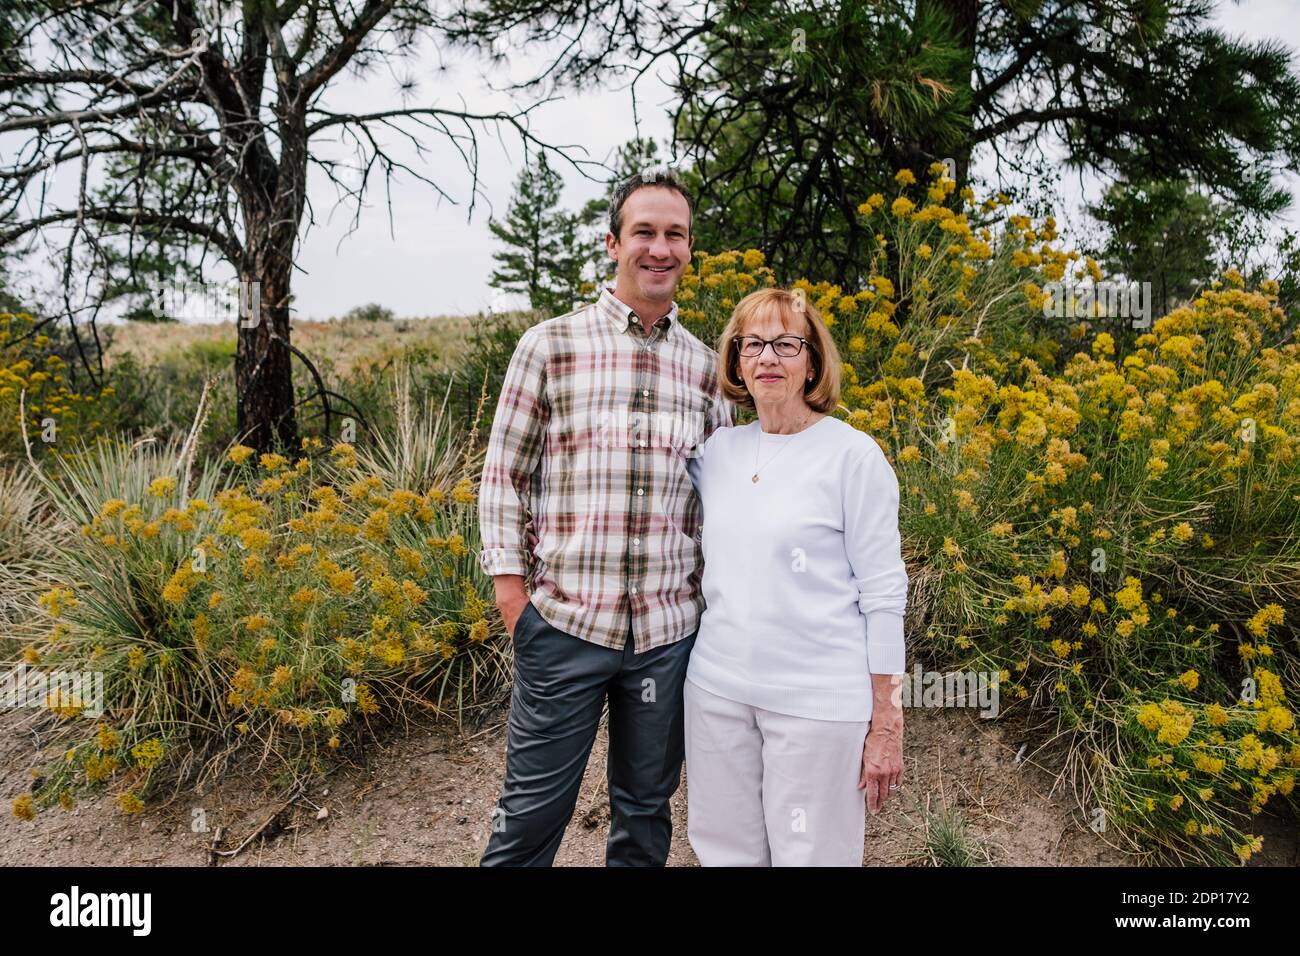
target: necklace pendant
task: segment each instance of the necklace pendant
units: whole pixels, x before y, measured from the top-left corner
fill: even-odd
[[[758,475],[755,473],[752,477],[751,481],[753,482],[751,483],[757,483],[759,479]]]

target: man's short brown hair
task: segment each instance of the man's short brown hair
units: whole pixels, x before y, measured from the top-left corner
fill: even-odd
[[[627,198],[638,189],[649,186],[653,186],[672,189],[684,197],[688,206],[688,238],[692,227],[695,204],[692,196],[677,173],[665,165],[648,167],[624,180],[618,187],[611,201],[609,224],[609,229],[616,239],[621,239],[622,211]]]

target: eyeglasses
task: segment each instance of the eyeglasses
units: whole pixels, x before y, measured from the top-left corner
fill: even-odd
[[[772,344],[774,353],[780,357],[793,357],[799,355],[807,341],[803,336],[789,335],[784,335],[772,340],[766,340],[756,336],[747,336],[736,338],[735,343],[740,355],[747,357],[755,357],[760,356],[768,344]]]

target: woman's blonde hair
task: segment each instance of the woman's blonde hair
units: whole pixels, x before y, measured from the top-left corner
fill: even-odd
[[[809,406],[819,412],[829,412],[837,407],[840,396],[841,361],[835,344],[818,310],[803,292],[770,287],[753,291],[736,304],[731,317],[720,338],[718,348],[722,392],[727,399],[741,406],[754,409],[754,402],[739,371],[739,353],[735,343],[753,321],[760,320],[775,309],[785,329],[805,337],[813,372],[813,380],[805,382],[804,397]]]

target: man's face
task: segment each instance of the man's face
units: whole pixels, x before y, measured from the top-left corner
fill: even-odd
[[[669,302],[690,260],[693,240],[689,233],[690,210],[685,197],[675,190],[665,187],[650,186],[637,189],[625,201],[622,211],[621,236],[606,235],[607,252],[617,263],[616,289],[640,299],[655,302]]]

